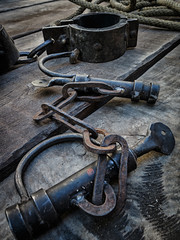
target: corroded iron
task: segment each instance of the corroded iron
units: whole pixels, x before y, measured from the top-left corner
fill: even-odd
[[[105,154],[114,152],[116,148],[116,146],[114,145],[102,146],[104,145],[99,146],[93,143],[95,142],[92,142],[92,138],[90,137],[92,137],[90,133],[86,128],[83,132],[83,139],[84,145],[88,151],[98,154]],[[96,130],[98,134],[102,134],[104,137],[110,134],[103,129],[97,129],[96,127]]]
[[[110,134],[105,137],[103,144],[104,146],[108,145],[107,146],[114,143],[119,143],[121,147],[121,157],[119,165],[118,182],[118,190],[117,199],[116,212],[120,213],[124,206],[126,201],[126,187],[128,168],[128,149],[129,151],[128,145],[125,139],[120,136],[116,134]]]
[[[16,63],[20,55],[20,54],[15,45],[13,40],[12,39],[1,24],[0,25],[0,73],[1,73],[6,71]]]
[[[47,40],[53,38],[56,42],[52,45],[47,47],[47,52],[48,54],[60,52],[69,51],[77,48],[80,52],[78,59],[87,62],[104,62],[116,59],[124,54],[127,48],[131,47],[135,47],[137,43],[138,21],[135,19],[128,19],[125,17],[117,14],[109,13],[89,13],[87,14],[79,15],[70,20],[65,20],[61,21],[61,26],[56,26],[44,27],[43,30],[44,39]]]
[[[96,139],[98,137],[98,133],[95,128],[90,125],[84,121],[79,119],[76,117],[72,116],[60,109],[52,105],[48,104],[42,104],[42,109],[45,109],[45,111],[52,110],[59,115],[65,118],[69,121],[69,124],[66,120],[66,122],[62,119],[56,119],[62,122],[66,125],[71,129],[74,130],[79,133],[82,133],[82,130],[77,128],[73,126],[73,124],[77,124],[77,125],[82,127],[83,128],[88,129],[91,133],[92,137]]]
[[[61,215],[77,204],[77,200],[92,196],[93,192],[93,186],[96,170],[97,162],[93,163],[61,182],[46,190],[41,189],[34,193],[29,195],[24,185],[22,177],[26,168],[35,157],[43,151],[53,145],[68,141],[83,141],[83,136],[80,134],[63,134],[49,139],[39,144],[28,153],[24,157],[20,162],[17,168],[15,176],[15,181],[16,187],[23,202],[14,205],[6,209],[6,214],[9,225],[14,235],[18,240],[31,239],[37,236],[56,224]],[[167,154],[171,153],[174,147],[175,141],[171,130],[165,125],[161,123],[156,123],[151,125],[151,134],[145,138],[144,142],[137,146],[133,149],[129,149],[128,154],[128,161],[121,164],[121,151],[115,152],[107,161],[105,181],[109,182],[119,175],[120,179],[124,179],[124,184],[126,179],[127,173],[135,169],[136,167],[136,159],[149,151],[153,150]],[[117,205],[115,210],[121,210],[125,202],[125,186],[121,184],[118,196],[120,196],[119,206]],[[107,135],[104,140],[104,144],[119,142],[119,136],[115,135]],[[110,202],[109,209],[114,210],[114,205],[113,194],[110,198]],[[118,173],[120,169],[121,174]]]
[[[104,216],[112,212],[116,205],[116,196],[113,189],[109,184],[105,183],[105,185],[103,182],[104,188],[105,200],[103,204],[101,205],[96,205],[88,201],[84,196],[84,195],[79,194],[72,199],[72,203],[87,213],[94,216]]]
[[[135,83],[127,82],[115,81],[99,79],[94,79],[87,76],[77,76],[73,79],[78,82],[70,82],[64,85],[62,89],[62,96],[54,102],[48,106],[42,105],[44,110],[39,112],[32,118],[38,122],[50,117],[56,112],[62,115],[60,109],[76,99],[80,101],[92,102],[97,101],[102,101],[106,99],[110,96],[114,96],[126,98],[130,98],[133,101],[145,100],[149,103],[154,104],[158,97],[160,86],[151,84],[149,86],[144,84],[141,82],[133,82]],[[134,94],[136,94],[136,99],[134,99]],[[62,118],[60,122],[65,122]],[[59,120],[57,117],[54,119]],[[78,122],[77,118],[75,122]],[[73,127],[72,125],[68,125]],[[69,118],[70,120],[70,115]]]
[[[43,43],[38,46],[31,51],[29,52],[19,52],[15,45],[14,41],[13,40],[9,35],[1,24],[0,25],[0,69],[0,73],[3,73],[9,70],[13,65],[18,64],[31,63],[37,60],[37,56],[39,56],[45,51],[47,46],[50,45],[54,42],[54,40],[50,38]]]

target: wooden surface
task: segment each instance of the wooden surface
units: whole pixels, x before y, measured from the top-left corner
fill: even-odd
[[[0,162],[0,169],[2,169],[0,180],[2,179],[10,169],[14,170],[10,164],[16,164],[25,153],[41,141],[48,137],[58,133],[62,133],[65,129],[62,126],[54,122],[49,124],[37,124],[33,122],[32,117],[39,110],[42,103],[47,102],[52,102],[59,97],[61,89],[60,87],[54,87],[47,89],[35,89],[31,83],[32,81],[43,78],[49,79],[38,69],[37,62],[31,64],[25,65],[7,73],[1,76],[1,110],[2,112],[1,117],[2,127],[1,134],[2,140],[0,150],[1,155]],[[170,41],[179,34],[172,32],[164,32],[164,39],[161,38],[162,32],[150,30],[146,31],[145,29],[141,28],[139,32],[138,44],[136,48],[129,50],[119,59],[107,63],[89,64],[91,63],[80,62],[75,65],[71,65],[68,63],[68,59],[57,60],[49,63],[48,67],[54,70],[58,70],[63,73],[68,73],[89,74],[93,77],[98,77],[108,79],[121,79],[123,75],[124,77],[131,76],[131,68],[133,72],[144,61],[154,52],[158,51],[161,46]],[[43,41],[42,34],[41,32],[19,39],[15,41],[19,50],[25,51],[29,51]],[[150,37],[153,32],[153,39],[147,44],[148,35]],[[75,116],[79,110],[69,109],[70,112],[75,111]],[[75,108],[78,109],[79,105]]]
[[[145,137],[150,124],[160,121],[169,126],[175,135],[176,146],[171,156],[166,156],[153,152],[140,159],[138,169],[129,175],[128,184],[128,196],[126,210],[124,217],[120,219],[103,220],[96,220],[78,210],[65,217],[55,229],[51,230],[38,239],[61,239],[65,240],[92,239],[142,239],[143,235],[147,239],[178,239],[179,229],[179,204],[180,200],[179,183],[179,168],[178,155],[180,142],[179,125],[179,106],[180,101],[179,96],[179,59],[180,47],[177,47],[139,79],[145,83],[153,82],[161,86],[158,102],[153,106],[148,105],[144,102],[134,103],[127,99],[116,98],[88,117],[86,121],[96,127],[105,129],[110,132],[115,132],[126,138],[130,147],[136,144]],[[54,87],[47,89],[37,89],[32,86],[31,81],[47,77],[38,69],[37,62],[18,68],[0,76],[0,97],[1,109],[0,122],[1,140],[0,153],[1,157],[0,163],[4,165],[9,158],[20,157],[24,154],[24,146],[30,149],[35,144],[33,137],[40,136],[39,141],[47,137],[62,131],[62,127],[55,123],[39,125],[33,122],[32,117],[40,108],[41,103],[51,102],[58,97],[61,91],[61,87]],[[178,33],[141,26],[139,31],[138,44],[136,48],[127,51],[121,58],[107,63],[89,64],[81,62],[75,65],[69,65],[67,58],[49,63],[49,68],[65,73],[89,74],[94,77],[117,79],[137,66],[149,55],[158,50],[161,46],[175,37]],[[94,155],[87,153],[81,145],[74,143],[74,145],[55,146],[51,151],[47,151],[37,158],[28,170],[25,181],[28,185],[28,190],[32,192],[42,187],[47,188],[62,180],[96,159]],[[48,5],[31,8],[1,13],[0,20],[11,35],[41,27],[58,19],[60,15],[66,17],[77,7],[67,1],[60,1]],[[4,216],[4,211],[6,207],[19,201],[13,182],[13,175],[11,175],[0,184],[1,189],[0,194],[0,239],[13,239]],[[42,33],[37,33],[15,41],[19,50],[30,50],[42,41]],[[29,4],[29,1],[9,1],[5,3],[0,2],[1,9],[22,5]],[[72,149],[67,156],[67,150]],[[151,184],[154,180],[158,184]],[[153,174],[153,179],[149,178]]]

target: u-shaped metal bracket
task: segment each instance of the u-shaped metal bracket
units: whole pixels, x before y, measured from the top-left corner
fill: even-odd
[[[81,194],[76,195],[76,196],[72,201],[72,203],[80,208],[87,213],[94,216],[104,216],[108,214],[115,208],[116,204],[116,196],[114,191],[112,187],[107,183],[105,183],[104,187],[105,199],[104,203],[101,205],[95,205],[90,202],[86,199],[85,199],[83,194],[79,193]]]

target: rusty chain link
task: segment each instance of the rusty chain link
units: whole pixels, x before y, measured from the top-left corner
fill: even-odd
[[[116,96],[120,94],[124,91],[123,89],[113,90],[113,88],[107,84],[100,82],[73,82],[65,84],[62,90],[62,96],[51,104],[46,103],[41,105],[42,111],[37,113],[34,117],[34,120],[38,122],[47,118],[53,118],[58,121],[64,124],[73,131],[83,134],[83,143],[87,150],[92,152],[98,154],[97,168],[94,181],[93,193],[92,198],[92,203],[83,197],[78,195],[78,198],[73,200],[73,203],[80,207],[81,209],[90,214],[96,216],[102,216],[106,215],[112,211],[115,207],[120,211],[123,207],[125,202],[126,196],[127,163],[128,155],[128,146],[126,141],[121,136],[117,135],[110,134],[102,129],[96,129],[85,122],[63,111],[62,108],[73,102],[74,100],[87,101],[100,101],[106,98],[110,95]],[[105,178],[106,173],[107,157],[107,153],[114,153],[116,150],[116,143],[118,143],[121,145],[122,151],[119,169],[119,190],[117,198],[117,201],[116,201],[114,191],[110,185],[106,183]],[[99,145],[92,140],[97,138],[100,134],[104,136],[102,143]],[[85,129],[83,130],[74,126],[75,124]],[[91,96],[84,95],[84,91],[86,94],[91,93]],[[105,199],[103,203],[103,194],[105,194]],[[116,203],[118,201],[118,207],[116,207]]]

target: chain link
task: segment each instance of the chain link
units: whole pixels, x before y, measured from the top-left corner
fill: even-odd
[[[123,89],[113,91],[113,88],[107,84],[99,82],[79,82],[77,83],[68,83],[63,87],[62,92],[62,97],[56,101],[52,104],[42,104],[41,106],[43,111],[37,114],[34,118],[37,122],[38,121],[54,116],[53,117],[57,120],[64,124],[73,131],[83,134],[83,143],[87,150],[92,152],[98,154],[97,168],[95,176],[93,189],[92,202],[90,202],[82,196],[81,201],[74,199],[74,203],[78,206],[83,210],[88,213],[95,216],[102,216],[106,215],[110,212],[116,207],[120,212],[125,204],[126,196],[126,190],[127,168],[128,154],[129,154],[127,142],[120,136],[110,134],[102,129],[96,129],[91,126],[82,120],[70,115],[62,110],[62,108],[70,103],[75,100],[87,99],[87,96],[79,96],[80,93],[89,92],[93,92],[95,95],[93,101],[99,99],[100,95],[98,94],[104,94],[103,97],[109,97],[109,93],[115,95],[119,94]],[[107,160],[107,153],[114,153],[116,150],[116,143],[120,144],[122,148],[121,159],[119,169],[119,189],[117,201],[118,203],[118,208],[116,203],[114,191],[111,186],[106,184],[105,180]],[[101,145],[98,145],[92,140],[97,138],[101,133],[104,137]],[[74,124],[86,129],[82,130],[74,126]],[[103,204],[103,196],[104,192],[106,197]],[[92,96],[89,96],[88,100],[92,100]],[[56,116],[53,115],[56,113]]]

